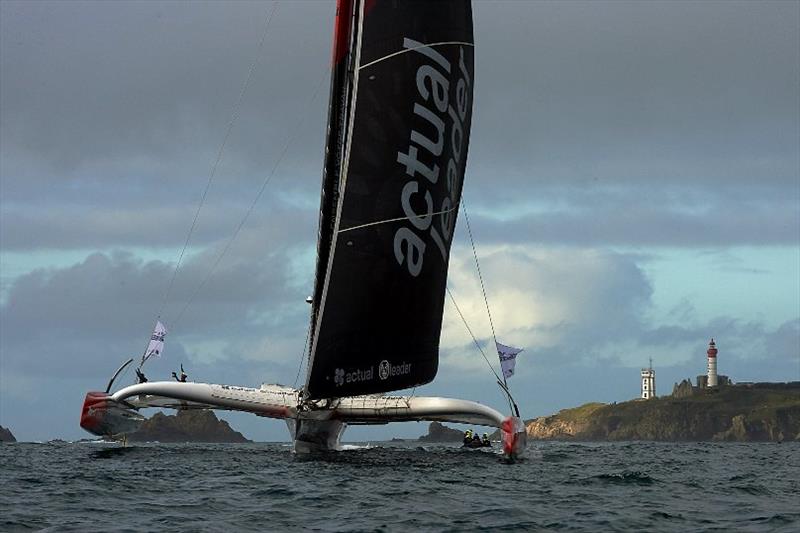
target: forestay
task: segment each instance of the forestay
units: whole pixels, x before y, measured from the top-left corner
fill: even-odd
[[[473,39],[471,7],[469,1],[414,2],[338,1],[329,125],[320,219],[317,272],[312,315],[312,341],[305,393],[311,398],[340,397],[402,389],[431,381],[436,374],[448,261],[466,165],[471,118],[473,83]]]

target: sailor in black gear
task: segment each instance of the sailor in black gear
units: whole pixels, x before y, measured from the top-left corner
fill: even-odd
[[[180,376],[179,378],[173,370],[172,375],[172,376],[175,380],[179,382],[184,383],[187,381],[187,377],[188,377],[184,370],[184,369],[181,363],[180,372]]]

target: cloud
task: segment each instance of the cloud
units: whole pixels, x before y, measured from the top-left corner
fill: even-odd
[[[77,168],[91,161],[135,155],[169,157],[183,151],[185,142],[218,146],[242,83],[257,52],[262,29],[273,5],[262,3],[209,3],[193,6],[173,4],[149,5],[130,1],[98,6],[88,2],[44,2],[40,3],[10,2],[3,4],[3,143],[44,158],[56,168]],[[264,163],[263,145],[277,144],[285,138],[283,128],[302,107],[325,73],[329,57],[329,31],[334,6],[324,3],[279,6],[258,59],[259,67],[241,111],[239,150],[254,163]],[[248,139],[259,139],[246,147],[240,144]],[[300,35],[295,30],[302,24],[308,29]],[[317,104],[324,114],[324,101]]]
[[[517,242],[572,243],[588,247],[608,244],[673,245],[791,244],[800,239],[800,169],[799,34],[797,4],[783,2],[698,4],[650,2],[645,4],[529,3],[475,4],[476,70],[475,110],[466,189],[477,211],[504,219],[502,227],[487,221],[488,235]],[[3,241],[12,247],[81,247],[81,235],[89,245],[140,243],[143,238],[113,230],[123,220],[141,229],[162,218],[168,226],[193,209],[219,148],[242,84],[254,56],[270,4],[238,2],[234,5],[211,3],[188,7],[179,4],[4,2],[0,53],[2,121],[0,163],[4,196]],[[332,3],[279,4],[215,180],[203,220],[215,224],[244,211],[296,128],[300,130],[275,178],[305,204],[317,204],[323,154]],[[183,231],[163,231],[158,239],[181,242]]]
[[[135,356],[143,349],[173,273],[172,265],[156,261],[144,262],[127,253],[93,254],[80,263],[64,269],[38,270],[19,277],[8,291],[8,296],[1,309],[3,370],[36,376],[43,368],[66,375],[109,372],[108,367],[127,356]],[[308,312],[304,290],[290,281],[289,263],[283,253],[257,260],[228,257],[201,291],[197,289],[210,271],[210,251],[187,261],[164,309],[164,320],[170,330],[167,353],[172,361],[191,360],[280,361],[293,368],[301,349]],[[292,362],[285,360],[288,345],[292,347]]]
[[[523,344],[532,348],[551,346],[568,341],[566,337],[586,326],[587,331],[581,331],[582,340],[597,342],[626,335],[626,331],[640,329],[641,317],[647,309],[652,289],[643,272],[637,266],[633,257],[594,249],[535,249],[518,246],[508,246],[491,250],[481,258],[481,268],[487,285],[489,301],[498,336],[510,343]],[[484,333],[489,331],[486,310],[470,251],[462,248],[456,251],[451,261],[449,282],[456,300],[468,322],[477,324]],[[459,317],[449,307],[445,328],[446,338],[454,338],[456,343],[467,343]],[[585,336],[588,330],[592,331],[590,339]]]
[[[797,333],[800,317],[773,328],[724,316],[699,322],[691,312],[672,315],[676,323],[655,323],[651,318],[653,288],[640,264],[646,257],[591,249],[565,248],[542,249],[509,246],[489,248],[480,260],[499,341],[523,347],[513,384],[527,417],[565,406],[564,402],[615,401],[637,396],[636,369],[652,357],[659,372],[662,394],[667,383],[702,373],[707,338],[714,335],[720,346],[720,371],[739,381],[759,379],[796,379],[800,352]],[[101,388],[120,361],[140,355],[150,331],[154,314],[173,271],[171,265],[157,261],[145,262],[128,253],[90,254],[85,260],[67,268],[38,270],[16,279],[0,312],[4,417],[32,438],[43,433],[20,420],[9,407],[39,406],[55,418],[72,420],[84,390]],[[207,271],[214,249],[189,258],[174,288],[165,316],[169,331],[164,357],[148,363],[146,371],[152,379],[163,379],[182,362],[193,380],[257,386],[263,381],[291,384],[306,377],[299,370],[309,311],[304,301],[309,287],[296,280],[311,279],[311,264],[300,267],[306,272],[298,276],[298,263],[287,259],[296,252],[290,248],[256,260],[246,234],[244,242],[225,262],[177,323],[173,320]],[[498,394],[487,377],[489,373],[451,304],[447,303],[442,340],[442,362],[437,380],[416,394],[467,396],[496,405]],[[497,366],[484,304],[468,247],[455,247],[451,263],[450,288],[493,365]],[[241,418],[244,428],[263,438],[285,438],[276,425],[261,430],[262,422]],[[56,426],[77,437],[77,426],[59,421]],[[55,397],[75,397],[71,403],[55,401]],[[581,391],[564,395],[578,384]]]
[[[798,52],[797,5],[778,2],[754,4],[709,2],[676,4],[671,2],[617,3],[570,2],[564,5],[557,3],[475,5],[477,82],[491,79],[476,96],[475,139],[470,152],[488,166],[514,172],[520,181],[534,176],[555,180],[565,177],[615,177],[620,181],[653,183],[668,168],[670,181],[696,185],[698,180],[720,186],[747,183],[754,179],[789,184],[796,169],[797,122],[800,109],[796,96],[798,89]],[[748,176],[740,162],[771,161],[786,154],[781,175]]]
[[[773,332],[767,333],[765,340],[766,353],[771,357],[780,358],[795,362],[797,373],[794,377],[800,380],[800,318],[798,318],[784,323]]]
[[[603,194],[601,189],[597,206],[585,207],[572,202],[564,207],[558,204],[529,213],[513,216],[514,206],[493,212],[488,210],[480,211],[484,216],[476,217],[482,236],[495,242],[569,244],[585,246],[616,245],[697,247],[751,245],[755,246],[792,245],[800,241],[800,205],[791,195],[772,202],[742,200],[733,206],[717,198],[711,202],[693,203],[659,202],[655,197],[648,201],[641,201],[634,190],[621,194]],[[494,212],[500,213],[503,218],[498,220]]]
[[[525,347],[521,372],[522,377],[546,368],[554,369],[577,366],[591,366],[602,360],[619,367],[645,365],[651,356],[660,366],[682,365],[704,356],[707,342],[713,335],[725,348],[726,356],[740,362],[790,360],[800,363],[800,341],[797,318],[772,328],[757,320],[746,321],[722,314],[702,321],[685,302],[665,318],[654,319],[653,286],[641,265],[648,258],[633,254],[621,254],[598,249],[566,248],[534,248],[516,245],[492,248],[480,260],[495,329],[499,342]],[[469,249],[455,248],[450,267],[449,284],[459,308],[492,363],[496,364],[487,312]],[[443,364],[459,371],[485,372],[485,365],[454,306],[447,302],[442,337]]]
[[[257,44],[272,3],[11,2],[0,2],[0,239],[4,254],[29,258],[4,271],[0,313],[3,417],[35,409],[41,428],[57,418],[61,428],[74,427],[75,406],[85,389],[100,387],[121,358],[140,354],[173,272],[174,258],[184,240],[254,56],[258,61],[163,317],[170,329],[164,359],[148,364],[148,371],[163,377],[183,361],[194,379],[256,385],[261,380],[294,381],[308,322],[307,296],[311,286],[327,108],[331,29],[335,6],[330,2],[280,3],[261,52]],[[665,290],[663,272],[647,268],[648,257],[678,249],[709,251],[742,284],[780,275],[775,261],[735,263],[725,254],[734,246],[795,248],[800,240],[800,51],[797,2],[474,3],[476,47],[475,106],[465,189],[498,338],[524,347],[516,378],[528,414],[545,414],[570,402],[627,399],[638,392],[638,368],[652,355],[662,380],[701,373],[705,342],[714,334],[721,346],[721,367],[735,379],[782,379],[798,371],[798,319],[776,303],[769,323],[752,319],[748,303],[700,306],[691,294],[669,312],[654,309],[657,293],[694,280],[674,273]],[[497,400],[470,339],[450,302],[446,304],[440,377],[425,392]],[[468,247],[456,245],[451,263],[450,288],[480,341],[487,346],[491,331]],[[264,181],[282,156],[273,180],[213,277],[197,291]],[[64,256],[84,258],[66,266]]]

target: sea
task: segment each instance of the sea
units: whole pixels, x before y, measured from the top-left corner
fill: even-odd
[[[328,531],[649,531],[800,531],[800,443],[585,443],[529,442],[526,460],[507,465],[495,449],[462,449],[456,444],[424,444],[408,441],[347,444],[342,451],[314,456],[295,456],[289,443],[212,444],[121,444],[92,442],[0,443],[0,531]]]

